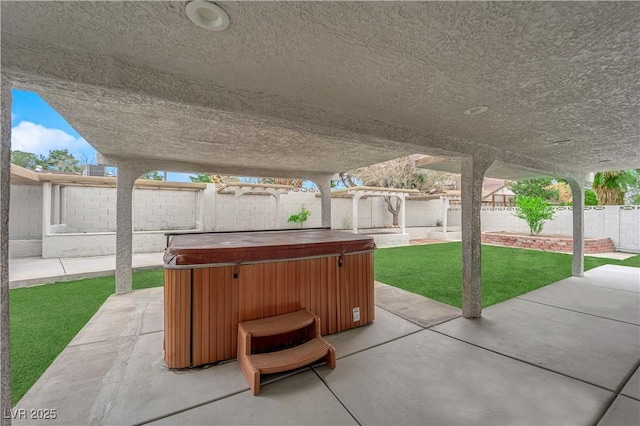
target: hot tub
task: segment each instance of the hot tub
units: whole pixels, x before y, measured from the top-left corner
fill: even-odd
[[[165,280],[164,289],[165,361],[170,368],[181,368],[206,364],[237,357],[237,322],[284,314],[306,308],[320,317],[322,335],[330,334],[367,324],[374,320],[373,252],[375,245],[372,237],[342,231],[324,230],[311,230],[194,234],[175,235],[171,240],[164,255]],[[292,336],[281,336],[261,343],[267,348],[287,341]]]

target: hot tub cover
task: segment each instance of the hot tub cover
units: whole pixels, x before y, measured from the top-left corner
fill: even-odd
[[[335,230],[298,230],[292,231],[250,232],[229,233],[185,234],[174,236],[166,249],[164,256],[164,262],[167,267],[206,264],[233,263],[250,263],[250,262],[300,258],[318,256],[335,255],[372,250],[376,248],[373,237]]]

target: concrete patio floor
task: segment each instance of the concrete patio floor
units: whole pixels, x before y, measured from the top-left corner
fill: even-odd
[[[584,278],[569,278],[484,310],[481,320],[461,319],[459,310],[384,284],[376,284],[376,320],[373,324],[326,337],[337,348],[338,360],[335,371],[321,365],[303,368],[292,373],[264,376],[260,395],[254,398],[236,362],[176,372],[166,368],[162,360],[163,326],[162,288],[156,288],[110,297],[20,402],[17,408],[57,408],[58,418],[46,424],[322,424],[575,424],[638,425],[640,420],[640,269],[608,265],[586,272]],[[15,424],[34,424],[31,420]]]
[[[102,256],[83,257],[73,258],[48,258],[44,259],[39,257],[18,258],[10,260],[9,272],[10,289],[59,282],[71,281],[80,279],[114,275],[115,271],[115,255]],[[132,257],[133,271],[148,269],[162,268],[164,252],[156,252],[154,253],[135,253]]]

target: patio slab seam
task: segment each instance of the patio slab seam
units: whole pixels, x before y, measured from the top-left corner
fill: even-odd
[[[362,426],[364,422],[359,419],[354,413],[338,395],[334,391],[318,372],[313,366],[311,368],[313,372],[324,385],[327,389],[340,404],[354,420],[358,425]]]
[[[614,392],[612,397],[606,406],[596,424],[599,424],[604,418],[607,414],[618,397],[623,396],[631,399],[640,402],[640,400],[628,395],[622,393],[623,389],[632,377],[638,368],[640,368],[640,360],[638,360],[635,365],[627,375],[621,382],[617,390]]]
[[[595,284],[590,284],[588,283],[584,285],[591,285],[595,287],[606,288],[606,289],[615,291],[627,293],[638,294],[638,292],[636,291],[628,290],[617,288],[607,287]],[[551,284],[556,284],[554,283],[553,283]]]
[[[640,360],[638,360],[635,365],[624,379],[622,380],[618,390],[616,392],[616,396],[621,395],[640,402],[640,399],[634,396],[624,393],[623,392],[625,387],[629,382],[637,370],[640,369]]]
[[[63,272],[66,276],[67,274],[67,272],[65,267],[61,259],[58,259],[59,262],[63,270]]]
[[[139,333],[140,336],[151,334],[155,333],[164,332],[164,329],[159,329],[161,330],[148,331]]]
[[[115,339],[103,339],[99,340],[91,341],[86,342],[76,343],[75,344],[70,342],[66,347],[74,348],[76,347],[80,347],[102,343],[110,341],[115,341]]]
[[[424,329],[428,329],[435,326],[440,325],[452,320],[459,318],[461,314],[454,317],[444,319],[440,322],[434,323],[428,326],[425,326],[413,320],[411,317],[405,316],[382,305],[376,303],[376,306],[383,310],[401,318],[411,323]],[[407,305],[409,306],[413,306],[422,302],[416,302],[415,304]]]
[[[534,303],[550,307],[564,310],[576,313],[595,317],[604,319],[618,322],[636,326],[639,326],[639,324],[608,317],[603,316],[585,312],[560,306],[524,298],[525,297],[516,296],[515,299],[516,299],[531,303]]]
[[[238,391],[232,392],[216,398],[206,401],[184,408],[165,414],[140,422],[135,423],[132,425],[136,426],[145,425],[168,417],[188,411],[199,407],[219,401],[242,393],[250,389],[247,385],[247,388]]]
[[[461,342],[496,354],[522,363],[554,373],[601,389],[610,392],[614,395],[615,390],[610,389],[600,385],[590,382],[586,380],[575,377],[568,374],[557,371],[544,366],[502,353],[496,350],[491,349],[465,340],[445,333],[437,330],[431,329],[427,329],[426,331],[437,333],[441,335]]]
[[[344,359],[349,357],[366,351],[383,345],[387,344],[414,334],[422,332],[427,329],[423,328],[422,329],[413,331],[408,333],[391,339],[380,343],[375,344],[363,349],[341,356],[339,356],[335,359]],[[320,365],[324,363],[319,363],[315,365]]]

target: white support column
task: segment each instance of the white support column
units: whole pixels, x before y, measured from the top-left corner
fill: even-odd
[[[0,147],[0,413],[11,410],[11,381],[10,336],[9,293],[9,262],[8,258],[9,240],[9,227],[11,144],[11,109],[12,103],[11,84],[7,77],[2,74],[0,93],[0,130],[1,134]],[[11,418],[0,414],[0,425],[11,425]]]
[[[584,276],[584,194],[585,178],[572,178],[568,180],[572,193],[573,215],[573,256],[572,275],[578,277]]]
[[[359,215],[358,210],[358,206],[361,195],[357,193],[353,193],[352,204],[352,232],[355,234],[359,233],[358,232],[358,217]]]
[[[399,220],[399,224],[401,229],[401,233],[404,234],[406,231],[406,197],[404,193],[403,194],[399,194],[398,196],[401,202],[401,208]]]
[[[281,195],[279,191],[275,189],[266,189],[265,191],[275,198],[275,229],[280,229],[280,223],[279,219],[281,203],[280,195]]]
[[[332,202],[331,197],[331,181],[332,175],[327,175],[325,176],[320,176],[313,179],[313,181],[318,187],[320,191],[321,195],[321,226],[325,228],[332,228],[331,205]]]
[[[461,166],[462,184],[461,192],[462,222],[462,270],[463,274],[462,293],[463,316],[467,318],[477,318],[481,316],[482,306],[481,263],[481,211],[482,185],[485,172],[493,162],[493,156],[489,155],[485,156],[478,155],[471,158],[467,157],[463,158]]]
[[[448,217],[449,203],[449,199],[446,195],[442,198],[443,208],[442,224],[443,228],[443,237],[446,242],[447,239],[447,233]]]
[[[60,197],[61,185],[53,185],[52,190],[53,188],[53,201],[52,214],[53,224],[57,225],[61,223],[60,220]]]
[[[42,233],[43,237],[50,235],[51,231],[52,204],[52,186],[51,182],[43,182],[42,187],[43,194],[42,195]]]
[[[60,190],[60,224],[66,224],[67,214],[66,208],[67,192],[67,188],[66,186],[62,186]]]
[[[124,293],[132,291],[132,248],[133,226],[132,210],[133,192],[134,184],[136,179],[143,174],[144,169],[138,165],[124,160],[119,160],[117,164],[118,168],[117,183],[117,219],[116,242],[116,293]]]
[[[202,232],[206,231],[205,230],[204,221],[205,199],[205,191],[206,190],[202,189],[197,192],[197,202],[196,206],[197,210],[196,214],[197,220],[197,229]]]

